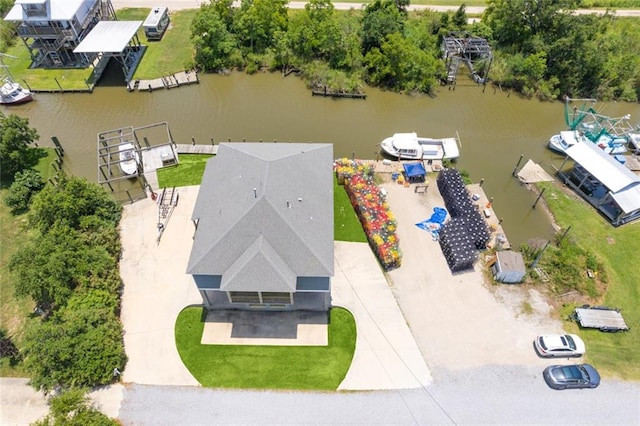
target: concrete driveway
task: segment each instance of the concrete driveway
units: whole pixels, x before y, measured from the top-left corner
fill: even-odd
[[[121,229],[123,253],[120,265],[124,287],[121,317],[125,332],[124,340],[128,361],[122,377],[123,382],[143,384],[198,386],[197,382],[182,363],[175,345],[174,328],[176,317],[185,306],[203,303],[191,276],[185,273],[192,242],[194,227],[190,219],[199,186],[179,188],[179,203],[169,220],[159,244],[157,242],[157,205],[149,199],[125,206]],[[358,334],[354,358],[350,369],[339,389],[395,389],[419,387],[430,382],[432,378],[375,257],[366,243],[337,243],[335,245],[335,276],[332,284],[333,304],[349,309],[355,317]]]

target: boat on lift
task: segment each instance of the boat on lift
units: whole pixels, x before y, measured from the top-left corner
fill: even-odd
[[[119,166],[123,173],[126,175],[134,176],[137,175],[138,171],[139,156],[135,149],[134,145],[131,143],[124,143],[119,145]]]

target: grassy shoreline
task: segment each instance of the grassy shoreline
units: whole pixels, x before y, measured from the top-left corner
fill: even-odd
[[[581,329],[580,333],[587,345],[587,359],[598,367],[605,375],[627,380],[640,380],[640,335],[635,328],[640,322],[640,312],[637,308],[640,297],[640,288],[637,284],[637,258],[640,251],[640,221],[614,228],[589,205],[577,195],[563,190],[555,183],[543,183],[538,186],[545,189],[543,197],[555,221],[563,230],[571,226],[570,236],[580,247],[593,253],[604,263],[608,277],[608,286],[600,304],[620,308],[627,324],[632,330],[622,333],[604,333],[594,329]],[[574,308],[574,304],[564,304],[561,313],[565,318]],[[574,323],[566,323],[567,331],[578,331],[578,326]]]

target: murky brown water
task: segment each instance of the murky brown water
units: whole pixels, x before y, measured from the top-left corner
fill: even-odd
[[[504,219],[503,225],[512,244],[518,245],[532,237],[548,238],[552,233],[550,224],[540,209],[530,209],[535,197],[510,176],[521,154],[538,162],[550,171],[552,163],[559,165],[561,158],[545,148],[548,137],[564,128],[563,104],[523,99],[488,87],[484,93],[480,87],[460,79],[455,91],[443,86],[434,98],[405,96],[367,88],[368,100],[333,99],[313,97],[300,80],[293,76],[284,78],[279,74],[248,75],[237,73],[230,76],[201,75],[201,84],[169,90],[129,93],[122,87],[99,87],[91,94],[38,94],[35,102],[2,111],[26,115],[41,137],[41,145],[51,146],[50,136],[58,136],[66,151],[65,167],[69,172],[97,181],[96,133],[125,126],[138,126],[167,121],[176,143],[190,143],[193,137],[199,144],[213,141],[263,141],[333,142],[335,156],[351,156],[353,152],[359,158],[375,158],[378,143],[385,137],[396,132],[416,131],[420,136],[447,137],[458,131],[462,142],[461,156],[457,167],[468,170],[474,182],[485,177],[485,191],[493,198],[497,214]],[[640,122],[640,106],[636,104],[614,103],[601,106],[605,115],[618,116],[631,113],[634,122]]]

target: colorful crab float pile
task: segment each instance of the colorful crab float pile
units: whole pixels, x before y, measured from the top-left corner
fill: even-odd
[[[353,207],[362,225],[371,247],[385,270],[389,270],[399,267],[401,263],[401,255],[398,238],[396,234],[397,223],[379,187],[374,181],[374,164],[364,164],[358,161],[344,158],[335,161],[335,171],[339,183],[344,185]]]

